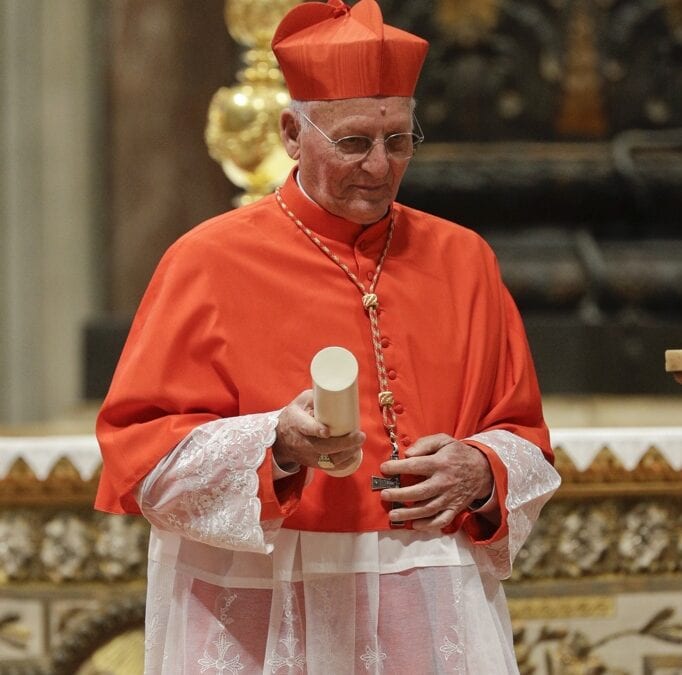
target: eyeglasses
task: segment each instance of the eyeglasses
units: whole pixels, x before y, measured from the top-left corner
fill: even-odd
[[[337,157],[345,161],[360,161],[367,157],[375,145],[383,144],[387,155],[396,160],[406,160],[413,157],[419,144],[424,140],[424,136],[416,116],[413,116],[418,133],[407,132],[391,134],[380,140],[375,140],[366,136],[356,135],[347,136],[336,140],[331,138],[311,120],[308,116],[301,112],[300,115],[330,143],[334,146]]]

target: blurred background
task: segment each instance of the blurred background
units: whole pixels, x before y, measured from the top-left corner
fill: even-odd
[[[431,46],[417,93],[417,113],[426,137],[404,180],[398,200],[458,222],[483,234],[497,252],[504,277],[523,314],[552,427],[679,427],[682,419],[682,390],[663,370],[664,349],[682,348],[682,0],[379,0],[386,21],[429,39]],[[295,0],[151,0],[0,0],[0,437],[91,435],[97,406],[104,396],[134,310],[164,249],[193,225],[250,198],[229,179],[255,172],[253,156],[229,161],[205,141],[209,109],[215,110],[215,133],[236,140],[239,153],[265,140],[259,115],[236,111],[236,86],[259,77],[247,71],[247,49],[255,60],[263,34]],[[0,530],[19,539],[0,541],[0,667],[40,667],[75,617],[102,601],[77,586],[81,580],[132,584],[132,600],[112,618],[108,636],[140,623],[145,553],[133,559],[122,551],[144,550],[144,531],[86,515],[97,478],[74,461],[51,465],[42,480],[30,462],[41,453],[36,440],[31,451],[0,456]],[[580,588],[555,587],[549,595],[584,597],[620,573],[617,590],[647,586],[638,575],[656,570],[652,593],[680,585],[681,533],[679,437],[671,447],[640,434],[641,452],[629,467],[614,434],[592,437],[588,461],[558,454],[568,486],[552,521],[573,527],[560,567],[548,563],[560,545],[548,528],[526,555],[526,578],[544,583],[551,576],[582,582]],[[682,673],[679,642],[666,641],[676,648],[632,667],[588,672]],[[548,624],[535,625],[536,661],[520,659],[526,673],[534,672],[542,641],[566,645],[575,634]],[[653,630],[674,624],[664,600],[632,597],[630,608],[649,607]],[[562,616],[617,616],[603,595],[590,598],[587,611],[564,606]],[[643,547],[628,569],[617,531],[630,526]],[[64,650],[53,672],[75,672],[75,651]],[[518,616],[548,618],[536,605],[525,604]],[[518,598],[539,597],[538,586],[516,586]],[[651,542],[652,532],[667,535],[662,549]],[[80,526],[91,549],[78,552]],[[216,91],[229,87],[226,103],[215,102]],[[59,564],[44,552],[59,543]],[[64,565],[75,557],[82,562],[71,574]],[[632,628],[630,619],[621,617],[618,630]],[[527,632],[517,642],[530,653]],[[82,672],[106,672],[86,663]],[[278,78],[269,71],[265,77],[276,88]],[[595,660],[590,647],[579,658]],[[583,541],[588,523],[597,528]],[[48,616],[49,628],[34,628]]]
[[[406,177],[399,199],[461,223],[484,234],[497,251],[506,280],[524,315],[544,391],[548,394],[675,394],[674,382],[662,374],[662,351],[682,337],[682,8],[678,0],[426,0],[419,2],[384,0],[380,3],[388,21],[429,38],[431,46],[417,94],[419,117],[427,138]],[[163,250],[182,233],[205,218],[231,208],[237,190],[209,154],[204,139],[208,107],[217,89],[234,84],[243,50],[226,32],[222,0],[1,0],[2,60],[0,263],[0,423],[13,424],[57,418],[104,394],[133,311]]]

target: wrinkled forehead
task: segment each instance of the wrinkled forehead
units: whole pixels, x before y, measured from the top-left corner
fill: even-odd
[[[317,119],[324,120],[338,120],[354,116],[370,117],[380,119],[384,117],[399,117],[403,115],[410,119],[415,102],[409,97],[389,96],[391,97],[371,97],[355,98],[326,101],[309,101],[309,110],[314,113]]]

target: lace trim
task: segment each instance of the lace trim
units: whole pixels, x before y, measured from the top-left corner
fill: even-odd
[[[488,445],[500,458],[508,471],[508,491],[505,504],[508,511],[507,521],[509,530],[508,536],[496,542],[482,546],[474,546],[474,552],[478,565],[501,579],[508,578],[511,574],[513,561],[529,535],[544,505],[558,488],[561,482],[560,476],[535,444],[505,430],[494,430],[474,435],[469,439]]]
[[[259,485],[257,470],[265,459],[267,449],[274,443],[279,411],[217,420],[195,428],[160,465],[148,475],[142,486],[141,505],[144,515],[155,525],[163,530],[180,533],[187,538],[221,548],[259,552],[270,552],[272,532],[269,537],[260,521],[261,504],[257,496]]]

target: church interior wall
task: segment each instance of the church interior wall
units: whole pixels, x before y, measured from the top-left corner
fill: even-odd
[[[649,443],[646,430],[682,427],[682,389],[663,372],[663,349],[682,348],[682,185],[679,130],[682,126],[682,9],[677,1],[604,0],[511,1],[379,0],[386,16],[433,41],[418,109],[429,138],[406,179],[400,198],[477,228],[496,246],[505,276],[526,320],[546,395],[546,412],[552,427],[615,430],[599,447],[556,446],[566,489],[548,508],[507,587],[523,673],[558,673],[621,672],[631,675],[669,675],[682,670],[682,507],[676,449],[682,454],[682,434]],[[136,305],[163,250],[193,224],[231,207],[239,192],[208,154],[203,136],[209,102],[218,87],[233,85],[244,49],[225,32],[222,0],[0,0],[0,442],[0,520],[0,673],[18,664],[71,672],[106,641],[103,663],[119,663],[117,673],[138,673],[126,660],[139,658],[147,527],[138,519],[105,517],[90,510],[98,470],[89,445],[55,459],[39,444],[26,453],[10,440],[36,436],[50,441],[91,435],[94,416]],[[643,430],[636,449],[615,432],[629,426]],[[3,464],[3,448],[13,449],[12,462]],[[43,464],[31,457],[44,451]]]

